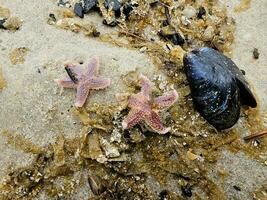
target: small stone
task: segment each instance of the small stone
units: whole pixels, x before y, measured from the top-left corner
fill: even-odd
[[[69,3],[69,1],[63,0],[59,0],[58,5],[59,6],[64,7],[62,6],[67,6]]]
[[[147,49],[147,47],[143,47],[138,50],[142,53],[144,53]]]
[[[260,54],[259,53],[258,49],[256,48],[254,48],[253,53],[253,55],[254,59],[258,59]]]
[[[260,145],[260,141],[256,139],[255,140],[254,139],[252,143],[254,147],[258,147]]]
[[[206,11],[204,7],[201,6],[199,9],[197,16],[197,18],[202,19],[204,18],[202,17],[206,15]]]
[[[55,23],[57,21],[55,15],[56,14],[50,13],[49,16]]]
[[[103,21],[104,26],[105,25],[107,25],[111,27],[114,27],[118,25],[118,23],[115,19],[115,21],[108,22],[105,18]]]
[[[241,191],[241,188],[238,186],[234,185],[233,188],[238,191]]]
[[[191,187],[183,186],[181,188],[183,196],[189,197],[193,196],[192,195]]]
[[[184,10],[183,11],[183,15],[189,19],[195,17],[196,15],[196,11],[194,7],[190,6],[186,6]]]
[[[168,191],[166,190],[162,190],[159,194],[159,199],[162,200],[167,200],[169,195],[168,196]]]
[[[74,13],[81,18],[84,18],[84,14],[83,10],[82,3],[76,3],[74,7]]]
[[[241,70],[243,69],[239,70],[241,71],[243,75],[247,75],[246,74],[245,70]]]
[[[192,23],[190,21],[187,17],[183,16],[181,18],[181,23],[186,26]]]
[[[212,26],[208,26],[205,30],[203,34],[203,39],[206,41],[211,41],[213,39],[214,33],[214,28]]]

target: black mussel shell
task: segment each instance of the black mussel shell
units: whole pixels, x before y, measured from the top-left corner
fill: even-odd
[[[84,0],[84,13],[87,13],[95,7],[96,7],[96,6],[98,2],[98,0]]]
[[[231,127],[238,121],[240,114],[240,106],[243,104],[253,108],[257,106],[256,100],[252,92],[249,87],[249,85],[242,73],[232,60],[221,53],[211,48],[205,47],[188,52],[184,57],[184,64],[187,78],[189,82],[191,93],[195,107],[206,120],[217,129],[220,130],[226,129]]]

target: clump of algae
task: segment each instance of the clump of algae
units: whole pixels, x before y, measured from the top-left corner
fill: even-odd
[[[147,183],[148,178],[154,177],[162,188],[168,188],[168,179],[174,179],[176,188],[197,188],[193,195],[194,199],[200,199],[203,194],[210,199],[226,199],[222,189],[209,179],[207,174],[215,165],[220,155],[221,149],[226,148],[233,152],[244,151],[249,155],[260,160],[260,156],[267,148],[263,145],[255,149],[251,143],[244,144],[240,138],[238,130],[233,130],[226,134],[220,134],[204,121],[194,109],[186,79],[183,72],[182,56],[185,52],[197,47],[208,46],[216,48],[225,53],[231,53],[230,45],[233,43],[234,21],[227,16],[226,9],[219,7],[215,2],[205,1],[201,4],[185,1],[164,1],[151,5],[151,1],[145,1],[137,0],[138,5],[127,20],[121,18],[117,37],[112,34],[103,34],[98,39],[119,46],[136,49],[142,49],[154,62],[159,68],[169,76],[168,83],[176,85],[182,99],[167,112],[166,123],[173,128],[170,135],[160,136],[152,133],[140,126],[130,130],[123,131],[121,127],[121,120],[128,110],[114,106],[96,104],[87,108],[74,110],[74,114],[78,116],[84,127],[79,136],[70,140],[61,135],[56,143],[40,149],[40,151],[24,148],[30,145],[30,141],[21,139],[21,143],[15,147],[25,152],[35,154],[36,158],[28,167],[16,169],[9,172],[5,182],[0,187],[0,197],[13,199],[37,197],[42,190],[50,197],[68,198],[80,188],[84,187],[89,190],[85,183],[89,184],[94,195],[91,199],[156,199],[155,195],[150,189]],[[180,45],[173,44],[172,40],[158,37],[158,29],[168,34],[178,33],[185,38],[185,43]],[[188,5],[193,10],[197,11],[200,7],[204,8],[207,14],[203,18],[199,18],[195,15],[185,19],[185,9]],[[108,158],[101,141],[110,142],[112,147],[119,151],[120,157]],[[249,120],[245,125],[249,130],[256,131],[262,127],[258,125],[259,121],[249,114],[245,117]],[[137,89],[131,73],[129,77],[122,77],[130,91],[134,93]],[[69,22],[76,20],[71,10],[59,12],[59,19],[67,18]],[[72,27],[63,24],[62,28],[78,32],[87,31],[83,27],[74,23]],[[5,137],[10,138],[8,143],[14,146],[18,137],[14,137],[14,133],[5,132]],[[167,190],[169,199],[184,199],[181,194]],[[76,178],[75,172],[85,173],[87,175]],[[49,23],[61,25],[59,22],[49,19]],[[166,19],[169,25],[164,28],[163,23]],[[121,36],[127,40],[122,43]],[[64,187],[59,187],[58,182]]]
[[[15,49],[9,53],[9,58],[12,64],[14,65],[19,64],[23,64],[25,61],[25,57],[27,54],[29,50],[27,47],[20,47]]]
[[[234,10],[236,11],[234,12],[243,12],[247,10],[251,7],[251,0],[241,0],[240,4],[236,6]]]
[[[0,67],[0,90],[4,89],[5,86],[6,88],[6,82],[4,78],[1,66]]]

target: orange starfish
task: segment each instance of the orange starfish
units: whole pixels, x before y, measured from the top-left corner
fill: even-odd
[[[88,65],[87,70],[83,70],[79,67],[74,65],[75,64],[67,64],[66,63],[65,68],[68,74],[68,76],[60,79],[56,79],[57,83],[65,88],[76,88],[77,90],[75,105],[77,107],[82,107],[84,104],[86,100],[90,90],[94,89],[95,90],[103,89],[109,86],[111,83],[110,79],[103,78],[97,77],[99,66],[99,61],[98,57],[93,57]]]
[[[147,77],[141,74],[140,73],[139,78],[141,85],[141,92],[131,95],[128,100],[128,107],[131,108],[127,117],[123,120],[122,125],[123,129],[127,129],[131,128],[142,121],[146,123],[154,132],[161,134],[165,134],[170,131],[170,127],[165,127],[161,121],[159,114],[163,110],[168,108],[174,104],[178,100],[178,95],[176,90],[171,91],[153,100],[152,101],[150,97],[152,88],[152,84]],[[120,96],[117,96],[119,101]]]

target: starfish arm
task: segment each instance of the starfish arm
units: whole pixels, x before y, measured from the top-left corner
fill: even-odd
[[[145,96],[149,99],[150,97],[149,98],[152,88],[153,84],[152,83],[147,77],[142,74],[139,75],[139,80],[141,84],[141,94]]]
[[[99,58],[96,56],[95,56],[90,60],[90,64],[89,62],[87,69],[86,74],[87,77],[92,77],[93,75],[98,73],[99,67]]]
[[[131,128],[135,125],[139,123],[144,117],[144,112],[142,110],[138,110],[132,109],[130,111],[123,121],[122,124],[123,129],[127,129]]]
[[[178,98],[178,94],[176,90],[172,90],[174,91],[171,91],[167,93],[166,93],[159,97],[154,100],[154,104],[157,110],[161,110],[169,107],[174,104],[177,100]]]
[[[82,107],[84,104],[87,98],[89,93],[89,89],[87,85],[85,84],[79,84],[77,88],[77,92],[75,102],[75,106],[78,107]]]
[[[169,126],[167,129],[162,123],[160,117],[156,112],[152,111],[150,113],[146,115],[144,119],[146,124],[154,131],[157,133],[161,134],[165,134],[170,131],[170,130]]]
[[[61,86],[65,88],[76,88],[77,86],[69,77],[65,77],[60,79],[55,79],[56,82]]]
[[[111,84],[111,80],[106,78],[93,77],[95,78],[91,78],[88,82],[88,85],[90,89],[97,89],[95,90],[103,89],[107,87]]]

